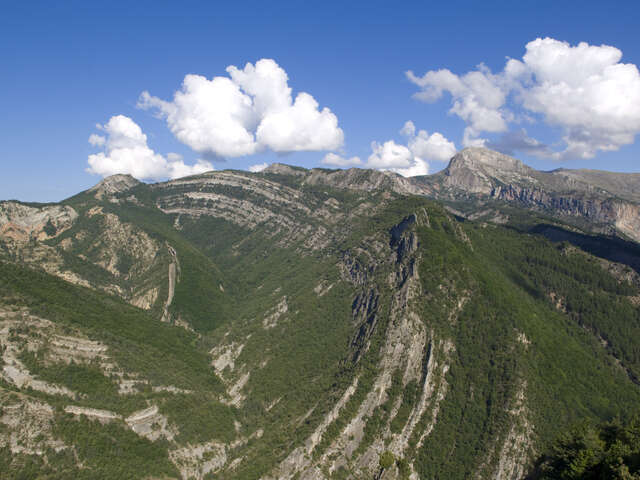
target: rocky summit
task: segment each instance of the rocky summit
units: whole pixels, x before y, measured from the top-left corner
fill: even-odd
[[[499,221],[509,217],[508,206],[527,209],[588,231],[615,235],[635,241],[640,241],[640,174],[628,174],[589,170],[573,170],[559,169],[548,172],[538,171],[511,157],[482,148],[468,148],[455,155],[446,169],[434,175],[419,178],[417,182],[423,186],[422,194],[445,201],[473,218],[492,218]]]
[[[3,478],[352,479],[542,479],[553,465],[548,454],[572,425],[629,418],[640,403],[640,175],[584,170],[536,171],[515,159],[489,150],[470,147],[458,153],[442,173],[412,178],[371,170],[304,169],[275,163],[260,173],[224,170],[149,185],[124,174],[106,178],[94,187],[55,205],[0,201],[0,467]]]

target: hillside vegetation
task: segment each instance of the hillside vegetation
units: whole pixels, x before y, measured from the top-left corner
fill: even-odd
[[[547,219],[522,209],[505,225],[463,219],[440,204],[418,195],[393,175],[370,171],[308,171],[281,167],[259,174],[224,170],[153,185],[122,180],[120,190],[105,192],[99,186],[54,206],[1,203],[0,270],[0,409],[0,469],[7,478],[129,478],[310,479],[339,478],[520,479],[545,465],[544,478],[601,478],[551,476],[559,464],[587,456],[586,470],[608,461],[615,443],[607,433],[587,433],[596,444],[566,453],[567,437],[558,437],[581,421],[600,422],[630,416],[640,403],[640,288],[635,243],[619,243],[616,258],[601,253],[612,240],[554,223],[553,228],[566,235],[549,235]],[[634,432],[621,425],[614,438],[626,438]],[[634,450],[623,461],[634,469]]]

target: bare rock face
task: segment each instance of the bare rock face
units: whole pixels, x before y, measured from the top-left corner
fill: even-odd
[[[490,197],[521,205],[525,207],[537,209],[565,219],[575,218],[587,223],[593,231],[604,233],[618,232],[640,243],[640,205],[620,199],[616,199],[609,195],[599,195],[577,192],[557,192],[546,190],[544,186],[530,188],[512,184],[504,186],[498,186],[489,193]]]
[[[531,169],[518,160],[494,151],[482,148],[472,147],[463,150],[453,157],[445,172],[443,183],[444,187],[462,189],[470,193],[490,194],[493,188],[495,179],[505,183],[526,180],[531,180]]]
[[[640,243],[640,174],[629,174],[590,170],[574,170],[560,169],[548,172],[538,171],[507,155],[481,147],[471,147],[458,152],[451,160],[447,168],[435,174],[421,177],[405,178],[394,173],[352,168],[347,170],[305,169],[275,163],[263,171],[267,173],[293,176],[303,184],[367,192],[385,190],[404,195],[423,195],[438,199],[471,203],[477,202],[478,209],[485,210],[486,200],[500,200],[515,206],[539,211],[599,233],[618,233]],[[481,216],[479,210],[472,210],[469,214],[474,218]],[[505,215],[496,215],[502,219]]]
[[[390,190],[402,194],[420,194],[422,190],[420,186],[396,173],[392,172],[369,169],[352,168],[344,170],[340,169],[335,170],[316,168],[309,170],[278,163],[274,163],[265,169],[262,173],[293,176],[301,180],[303,184],[312,185],[324,185],[335,188],[369,192],[379,190]]]
[[[588,170],[572,170],[560,169],[548,172],[538,171],[509,156],[483,148],[466,148],[454,156],[444,171],[412,181],[423,184],[423,194],[440,199],[477,203],[480,209],[485,209],[484,203],[490,199],[499,200],[521,207],[537,210],[566,221],[587,225],[590,230],[601,233],[618,233],[640,242],[640,175]]]
[[[103,207],[98,205],[84,210],[80,207],[78,211],[69,205],[28,205],[13,201],[0,202],[0,253],[5,258],[19,258],[24,263],[75,284],[98,289],[120,296],[140,308],[151,309],[158,300],[159,285],[139,280],[153,276],[153,269],[167,261],[167,255],[158,254],[162,246],[141,229],[128,222],[124,222],[115,214],[103,211]],[[77,266],[83,263],[90,263],[104,271],[104,276],[87,279],[85,270]],[[125,184],[110,181],[115,177],[110,177],[96,187],[106,186],[112,193]],[[121,175],[127,185],[137,181],[131,177]],[[67,261],[70,256],[75,256],[80,263],[75,264]],[[104,195],[107,190],[97,189],[97,194]],[[93,229],[85,227],[87,223],[94,225]]]
[[[284,175],[305,176],[307,172],[303,169],[294,167],[284,164],[278,163],[273,163],[263,170],[264,173],[268,173]]]
[[[107,196],[126,191],[141,183],[131,175],[117,174],[105,178],[96,185],[88,190],[88,192],[93,192],[96,198],[101,199]]]
[[[311,185],[326,185],[334,188],[347,189],[361,191],[390,190],[400,194],[420,194],[422,190],[409,180],[393,172],[370,170],[353,168],[346,170],[337,170],[311,169],[305,179],[305,183]]]
[[[640,242],[640,174],[627,174],[590,170],[572,170],[560,169],[548,172],[536,170],[507,155],[481,147],[471,147],[458,152],[443,171],[422,177],[405,178],[395,173],[366,169],[333,170],[320,168],[308,170],[279,163],[273,164],[257,175],[238,172],[213,172],[188,179],[181,179],[153,186],[162,192],[158,205],[165,213],[220,217],[250,229],[269,224],[274,232],[288,231],[294,238],[297,232],[315,240],[311,243],[314,247],[327,245],[326,232],[299,223],[300,214],[331,223],[334,217],[331,211],[334,199],[328,199],[325,208],[310,210],[300,202],[298,190],[274,181],[268,175],[289,176],[294,184],[349,190],[357,192],[385,192],[403,195],[421,195],[442,200],[466,202],[467,215],[471,218],[481,218],[487,200],[498,200],[521,208],[532,209],[598,233],[617,233]],[[225,189],[241,189],[260,200],[254,201],[250,197],[234,198],[220,190]],[[509,217],[494,211],[494,218],[507,221]]]
[[[58,452],[69,447],[60,440],[55,438],[52,429],[54,417],[54,408],[46,403],[24,397],[11,398],[3,392],[0,397],[0,404],[2,408],[0,415],[0,423],[2,434],[0,434],[0,446],[8,448],[12,454],[27,454],[44,456],[48,448]]]
[[[622,202],[613,202],[613,209],[615,217],[615,225],[617,229],[636,241],[640,241],[640,206]]]
[[[0,203],[0,238],[19,243],[23,243],[32,240],[44,240],[55,237],[72,226],[78,215],[72,207],[58,205],[38,207],[32,207],[16,202],[9,201]]]
[[[162,437],[172,440],[175,434],[168,428],[168,422],[166,417],[160,414],[157,406],[154,405],[149,408],[134,412],[124,420],[127,424],[136,434],[154,441]]]
[[[563,169],[558,169],[551,172],[556,178],[561,178],[568,184],[588,184],[592,190],[611,192],[621,198],[631,201],[640,202],[640,173],[623,173],[584,169],[571,170]]]

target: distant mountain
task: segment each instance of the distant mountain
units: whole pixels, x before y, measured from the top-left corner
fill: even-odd
[[[224,170],[148,185],[125,175],[108,177],[93,188],[57,204],[0,203],[0,470],[5,478],[417,479],[521,479],[560,433],[580,420],[606,421],[631,414],[640,404],[640,250],[637,240],[637,176],[585,171],[537,172],[514,159],[483,149],[467,149],[455,156],[444,172],[415,179],[371,170],[310,170],[276,164],[259,173]]]
[[[473,218],[504,218],[500,203],[534,210],[588,230],[608,234],[614,234],[640,242],[640,173],[619,173],[591,170],[575,170],[559,169],[548,172],[537,171],[508,156],[482,148],[467,148],[454,156],[445,170],[434,175],[418,178],[416,183],[424,187],[423,194],[451,202]]]

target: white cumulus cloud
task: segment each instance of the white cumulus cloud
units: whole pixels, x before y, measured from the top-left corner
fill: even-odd
[[[322,164],[340,167],[344,167],[360,165],[362,163],[360,157],[354,156],[349,158],[330,152],[325,155],[321,161]]]
[[[91,134],[88,140],[89,143],[93,146],[99,146],[97,147],[103,146],[106,142],[106,138],[103,136],[96,134]]]
[[[419,77],[409,70],[407,77],[421,89],[415,96],[422,101],[435,102],[446,92],[451,95],[451,112],[467,122],[463,144],[492,144],[479,136],[483,133],[503,133],[502,140],[492,143],[515,146],[519,136],[523,151],[533,148],[538,154],[558,159],[579,158],[591,158],[599,151],[611,151],[633,142],[640,129],[640,74],[635,64],[621,63],[622,51],[612,46],[597,46],[582,42],[575,46],[550,38],[539,38],[526,44],[526,52],[521,60],[509,59],[501,72],[493,74],[482,64],[475,70],[459,76],[446,69],[429,71]],[[547,125],[560,128],[565,147],[558,152],[544,147],[535,139],[527,138],[520,132],[508,133],[508,124],[531,118],[532,114],[542,119]]]
[[[415,125],[412,121],[408,120],[404,125],[400,131],[401,134],[405,136],[411,137],[415,135],[416,129]]]
[[[393,168],[389,168],[388,170],[399,174],[405,177],[411,177],[423,175],[427,175],[429,172],[429,167],[428,163],[418,157],[414,157],[411,165],[403,168],[399,167]]]
[[[114,174],[130,174],[139,179],[151,179],[176,178],[205,172],[214,169],[209,162],[199,159],[195,165],[187,166],[178,154],[168,154],[166,158],[152,150],[147,144],[147,137],[139,126],[130,118],[123,115],[118,115],[110,118],[106,125],[98,125],[98,128],[104,132],[104,136],[93,134],[89,137],[89,143],[94,146],[104,148],[101,152],[89,155],[87,172],[105,177]]]
[[[407,121],[399,132],[408,138],[407,146],[399,144],[392,140],[380,144],[376,142],[371,143],[372,152],[367,161],[366,167],[395,172],[407,177],[429,174],[429,161],[448,161],[456,152],[455,144],[447,139],[438,131],[430,135],[426,130],[417,130],[413,121]]]
[[[413,159],[413,155],[407,146],[397,144],[393,139],[380,144],[377,142],[371,142],[372,153],[367,160],[367,166],[371,168],[383,169],[404,168],[412,166]]]
[[[273,59],[262,59],[253,64],[247,63],[243,69],[233,66],[227,68],[228,77],[214,77],[210,80],[200,75],[185,75],[181,90],[175,93],[172,101],[166,101],[142,92],[137,106],[144,109],[153,109],[166,119],[167,125],[176,138],[199,153],[224,157],[237,157],[251,154],[268,149],[278,153],[298,151],[311,151],[334,150],[342,146],[344,139],[343,131],[339,128],[337,116],[327,107],[320,109],[318,102],[309,93],[301,92],[293,98],[287,74]]]
[[[424,76],[418,77],[411,71],[407,72],[408,79],[423,89],[418,93],[414,95],[417,99],[427,102],[434,102],[442,97],[445,91],[451,94],[452,100],[452,105],[449,111],[463,119],[467,124],[464,138],[469,139],[477,136],[482,132],[502,132],[507,130],[507,119],[508,113],[502,110],[506,99],[506,94],[501,87],[503,82],[500,78],[492,74],[488,69],[481,65],[477,71],[473,71],[461,76],[456,75],[447,69],[427,72]]]
[[[455,154],[457,150],[454,143],[450,141],[439,132],[435,132],[431,135],[425,130],[416,131],[415,125],[411,121],[407,121],[401,130],[400,133],[408,137],[408,147],[414,156],[431,161],[438,161],[445,162],[450,160]]]
[[[260,172],[267,168],[269,164],[265,163],[260,163],[262,164],[255,164],[248,167],[248,170],[251,172],[255,173]]]
[[[635,65],[619,63],[623,52],[612,46],[591,46],[583,42],[574,47],[546,37],[529,43],[523,61],[533,74],[536,81],[522,93],[524,107],[531,111],[542,115],[547,123],[564,128],[563,139],[567,146],[562,156],[590,158],[599,150],[617,150],[620,146],[633,143],[635,135],[640,132],[640,75]]]
[[[366,166],[370,168],[394,172],[407,177],[427,174],[429,170],[428,164],[422,159],[414,156],[410,149],[403,145],[398,144],[392,139],[381,144],[374,142],[371,143],[372,153],[368,159]]]

